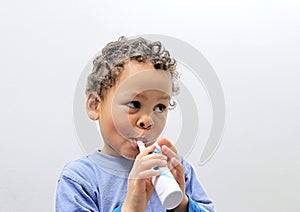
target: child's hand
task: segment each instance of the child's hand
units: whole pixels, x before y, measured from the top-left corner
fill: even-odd
[[[176,148],[170,141],[165,138],[162,139],[158,141],[158,145],[160,146],[163,153],[168,156],[169,159],[168,166],[170,170],[180,187],[183,193],[184,194],[185,194],[185,185],[184,168],[179,159]],[[184,195],[184,198],[178,207],[173,210],[175,211],[187,211],[188,199],[186,195]]]
[[[167,165],[167,156],[160,154],[148,154],[155,150],[155,144],[143,150],[140,154],[138,154],[136,158],[132,169],[129,175],[127,193],[126,198],[124,202],[122,207],[122,211],[130,212],[131,211],[145,211],[152,194],[154,190],[154,188],[151,181],[151,177],[160,175],[160,171],[153,169],[154,166],[162,167]]]

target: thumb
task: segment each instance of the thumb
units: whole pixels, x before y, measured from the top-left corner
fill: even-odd
[[[153,192],[154,192],[154,187],[152,183],[151,179],[148,179],[146,182],[146,186],[147,198],[148,202],[149,201],[151,197]]]

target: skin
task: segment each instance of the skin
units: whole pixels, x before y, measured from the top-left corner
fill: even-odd
[[[151,177],[160,175],[159,171],[152,168],[155,166],[164,166],[168,165],[173,175],[177,181],[184,194],[185,188],[184,171],[183,166],[178,159],[177,151],[174,145],[168,140],[164,138],[158,141],[158,145],[161,147],[163,154],[150,154],[156,148],[154,144],[164,128],[166,122],[172,89],[172,81],[170,73],[160,70],[156,70],[150,62],[143,63],[132,60],[125,63],[122,71],[118,77],[115,85],[106,91],[103,100],[95,93],[89,94],[86,105],[88,114],[91,119],[99,122],[104,144],[102,151],[103,154],[135,160],[133,167],[129,175],[127,194],[122,207],[122,211],[144,211],[153,192],[154,188],[151,181]],[[188,199],[186,194],[181,203],[174,211],[187,211]],[[136,139],[144,141],[146,149],[140,152],[136,144]]]

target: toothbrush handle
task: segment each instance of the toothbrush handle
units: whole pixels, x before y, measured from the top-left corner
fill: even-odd
[[[140,152],[141,152],[146,148],[144,143],[141,141],[137,141],[137,144],[139,148]]]

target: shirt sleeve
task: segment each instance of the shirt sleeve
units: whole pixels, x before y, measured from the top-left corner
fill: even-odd
[[[188,211],[191,212],[213,212],[215,211],[214,206],[212,201],[205,192],[200,183],[193,168],[187,161],[183,160],[182,161],[183,166],[184,164],[185,175],[186,189],[186,193],[189,199]]]
[[[113,210],[113,212],[121,212],[122,206],[123,205],[119,205],[118,207]]]
[[[58,182],[56,194],[56,212],[73,212],[77,211],[84,212],[88,212],[92,211],[97,212],[99,211],[97,203],[96,198],[90,188],[86,185],[80,183],[74,179],[69,178],[65,176],[61,176]]]
[[[189,201],[188,206],[188,212],[208,212],[211,210],[208,210],[202,207],[196,202],[189,197],[188,196]]]

